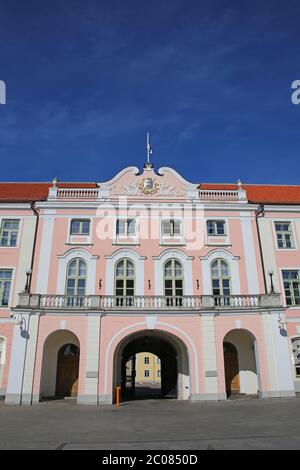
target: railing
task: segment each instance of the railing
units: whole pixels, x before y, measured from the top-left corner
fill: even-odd
[[[28,294],[19,294],[19,303],[17,307],[22,308],[28,308],[60,310],[83,310],[120,311],[133,310],[137,311],[144,310],[148,311],[171,310],[177,310],[196,311],[208,309],[247,309],[274,306],[280,306],[280,294],[246,295],[214,296],[207,295],[199,296],[173,296],[169,297],[163,296],[115,296],[111,295],[105,296],[94,295],[84,296],[52,295]]]
[[[178,309],[187,309],[191,310],[194,309],[199,310],[202,306],[201,296],[174,296],[172,297],[158,296],[102,296],[100,304],[102,309],[140,309],[145,310]]]
[[[68,189],[64,188],[66,189],[58,189],[57,192],[57,198],[65,198],[63,199],[70,198],[80,198],[91,199],[98,198],[98,194],[99,190],[98,188],[94,189],[80,188]]]
[[[214,304],[215,307],[244,308],[259,307],[260,305],[261,296],[257,295],[245,296],[240,295],[236,296],[232,295],[230,296],[213,296],[213,300]]]
[[[238,201],[239,199],[238,192],[234,190],[199,190],[200,199],[209,200],[221,200]]]
[[[87,296],[78,296],[56,295],[41,295],[39,301],[39,307],[47,309],[64,309],[68,308],[75,309],[84,309],[91,308],[91,298],[93,297]]]

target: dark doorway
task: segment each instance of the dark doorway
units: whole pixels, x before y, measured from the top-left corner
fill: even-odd
[[[80,354],[79,349],[76,345],[72,344],[66,344],[61,347],[58,353],[57,366],[56,391],[56,397],[76,397],[78,393],[79,364],[79,356]]]
[[[176,352],[172,345],[166,340],[158,336],[144,335],[137,337],[125,346],[122,354],[121,375],[121,396],[122,400],[137,399],[162,398],[177,398],[177,386],[178,372]],[[160,386],[154,385],[142,386],[136,383],[137,372],[135,359],[136,355],[143,352],[150,352],[159,358],[160,362]],[[131,361],[131,371],[128,370],[128,362]]]
[[[232,343],[228,342],[224,342],[224,358],[225,372],[226,390],[227,396],[234,394],[240,393],[239,365],[238,359],[238,355],[236,347]]]

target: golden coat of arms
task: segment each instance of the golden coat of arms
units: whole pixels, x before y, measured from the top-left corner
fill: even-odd
[[[160,184],[154,178],[150,177],[144,177],[140,182],[138,186],[140,190],[141,191],[145,194],[153,194],[157,192],[160,186]]]

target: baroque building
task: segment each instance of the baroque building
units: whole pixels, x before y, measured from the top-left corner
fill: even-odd
[[[50,397],[77,397],[78,404],[113,404],[116,386],[126,387],[126,364],[133,356],[147,352],[159,357],[162,394],[173,393],[178,399],[196,401],[225,400],[232,394],[257,395],[262,398],[291,397],[300,389],[300,186],[273,186],[237,184],[191,184],[170,168],[160,168],[156,174],[150,163],[141,172],[135,167],[126,168],[108,182],[96,183],[0,183],[0,392],[8,404],[31,404]]]

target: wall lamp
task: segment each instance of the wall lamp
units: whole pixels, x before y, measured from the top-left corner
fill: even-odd
[[[197,278],[196,282],[197,286],[197,290],[199,290],[200,284],[199,285],[199,281]]]
[[[274,294],[275,293],[273,281],[274,270],[269,268],[268,273],[270,277],[270,294]]]
[[[285,317],[283,313],[280,313],[278,317],[278,322],[280,330],[284,330],[286,326],[287,322],[286,323]]]
[[[150,291],[151,287],[151,280],[148,280],[148,288]]]
[[[24,289],[24,293],[29,293],[30,287],[30,280],[32,272],[32,271],[33,270],[29,269],[27,270],[26,271],[26,284]]]
[[[99,290],[103,289],[102,288],[102,280],[100,277],[99,282]]]

